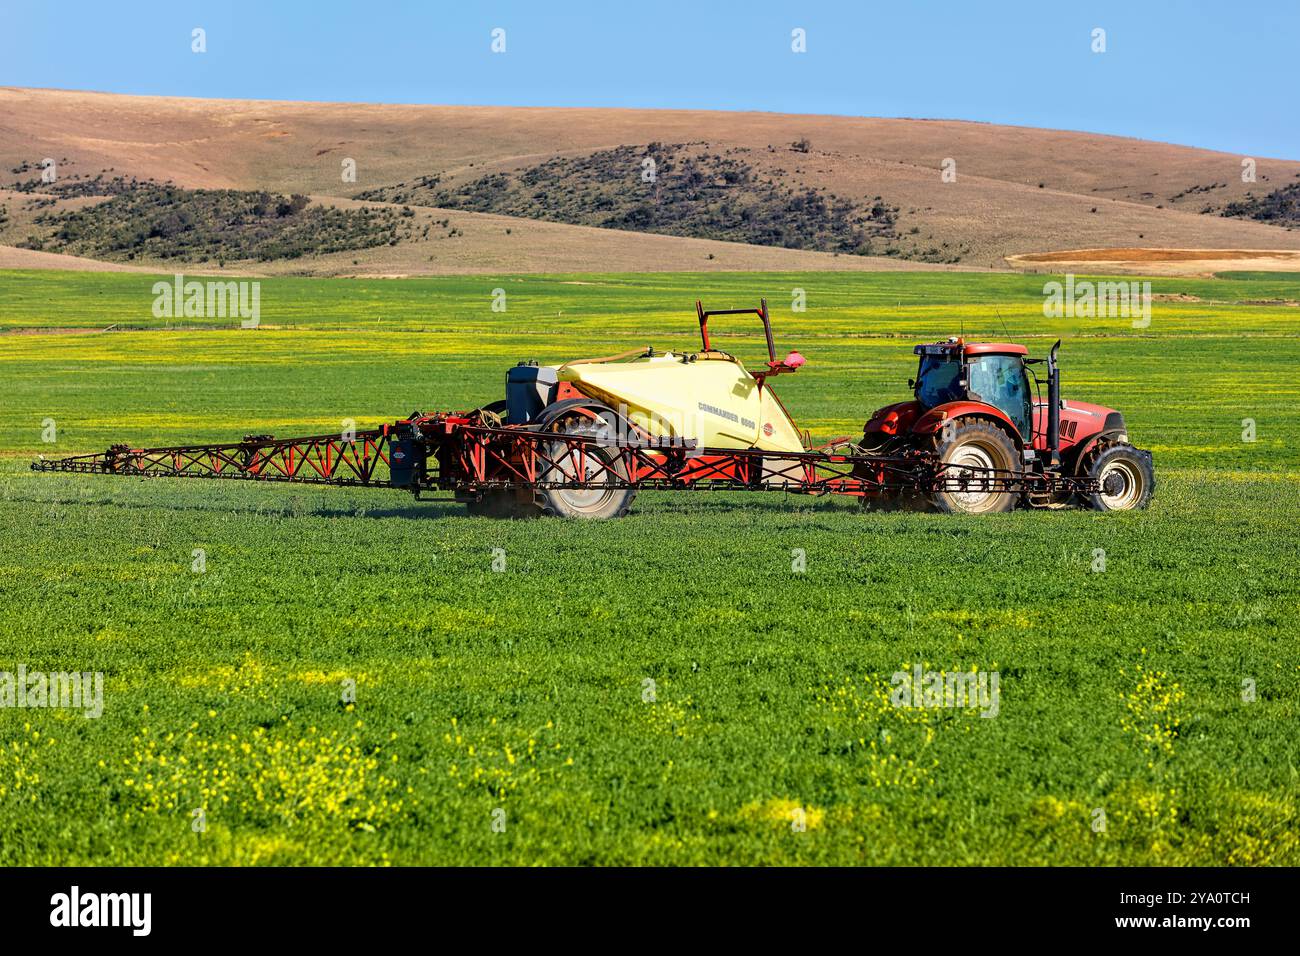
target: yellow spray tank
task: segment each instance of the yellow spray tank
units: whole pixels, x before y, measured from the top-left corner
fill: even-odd
[[[654,354],[650,348],[607,358],[573,361],[558,368],[558,380],[624,414],[632,424],[654,436],[694,439],[700,448],[755,448],[768,451],[801,452],[805,446],[792,420],[766,380],[776,374],[795,371],[805,360],[794,351],[782,362],[776,361],[765,299],[760,309],[705,312],[697,301],[703,347],[702,352]],[[706,322],[711,315],[758,314],[764,323],[769,355],[768,367],[754,376],[733,356],[711,348]]]

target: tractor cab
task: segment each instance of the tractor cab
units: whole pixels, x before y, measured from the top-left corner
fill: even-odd
[[[1013,424],[1027,444],[1033,441],[1034,401],[1025,362],[1028,352],[1023,345],[1004,343],[991,344],[985,343],[966,344],[961,338],[951,338],[945,342],[915,346],[914,351],[920,358],[917,376],[910,384],[917,400],[926,411],[951,402],[971,401],[991,405]]]

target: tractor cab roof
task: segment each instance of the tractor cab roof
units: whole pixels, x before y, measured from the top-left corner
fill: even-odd
[[[920,355],[937,355],[963,349],[966,355],[997,354],[1027,356],[1029,351],[1025,346],[1012,343],[966,343],[960,338],[953,337],[944,342],[916,345],[913,353]]]

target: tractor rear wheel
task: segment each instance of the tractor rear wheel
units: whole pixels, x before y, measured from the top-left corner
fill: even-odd
[[[1105,447],[1090,458],[1087,475],[1099,479],[1102,487],[1100,492],[1083,496],[1086,504],[1092,510],[1111,511],[1144,509],[1154,493],[1155,477],[1150,454],[1142,452],[1128,444],[1113,444]]]
[[[590,483],[589,488],[544,488],[537,491],[535,503],[545,514],[568,518],[599,519],[619,517],[627,513],[636,495],[636,489],[623,485],[629,478],[621,458],[614,449],[591,445],[584,446],[580,451],[561,441],[548,443],[547,454],[555,463],[542,474],[542,481],[565,481],[584,480]],[[586,437],[615,437],[611,423],[614,419],[611,409],[608,416],[588,418],[575,415],[564,417],[552,430],[562,434]]]
[[[949,513],[984,514],[1006,512],[1015,508],[1018,493],[998,490],[991,468],[998,472],[996,478],[1005,478],[1017,470],[1016,447],[1005,431],[993,424],[975,419],[964,419],[937,435],[936,451],[941,461],[950,466],[945,471],[950,488],[932,493],[930,500],[937,510]],[[953,479],[964,480],[962,486],[956,487]]]

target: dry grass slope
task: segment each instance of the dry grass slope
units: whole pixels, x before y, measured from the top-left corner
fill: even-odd
[[[264,189],[333,201],[435,174],[446,188],[564,158],[652,142],[699,143],[714,153],[741,150],[758,175],[774,177],[793,190],[815,189],[858,200],[879,196],[899,210],[898,255],[958,259],[966,268],[1007,268],[1006,255],[1105,247],[1300,250],[1300,231],[1262,222],[1202,214],[1203,209],[1258,203],[1262,196],[1295,183],[1300,162],[1256,157],[1258,183],[1240,182],[1241,157],[1194,148],[1082,133],[943,121],[691,111],[419,106],[202,100],[0,88],[0,169],[7,171],[47,156],[86,176],[105,170],[196,188]],[[580,226],[514,227],[464,211],[456,216],[461,234],[432,248],[400,243],[367,256],[333,255],[297,262],[294,271],[330,274],[613,269],[898,268],[883,257],[841,262],[846,258],[720,242],[716,252],[686,238],[580,232]],[[23,239],[21,201],[0,228],[0,244],[12,245]],[[946,157],[956,161],[957,181],[941,183],[940,167]],[[344,159],[356,160],[356,182],[342,181]]]

